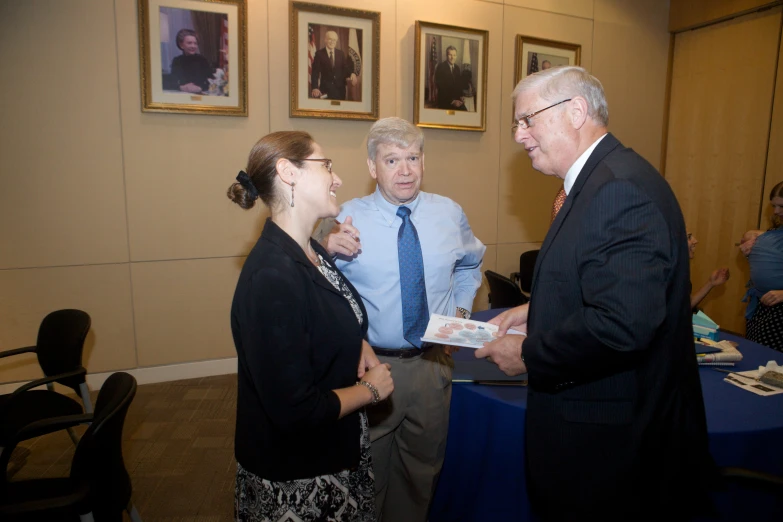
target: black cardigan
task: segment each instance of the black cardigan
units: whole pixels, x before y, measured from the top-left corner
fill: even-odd
[[[310,262],[298,244],[268,218],[260,238],[245,262],[236,287],[231,314],[232,332],[238,356],[238,391],[235,448],[236,459],[245,469],[265,479],[283,481],[335,473],[358,465],[360,450],[360,428],[358,411],[339,419],[340,401],[332,390],[355,385],[362,341],[367,331],[367,314],[357,291],[344,277],[365,317],[361,327],[349,303]],[[333,269],[330,257],[320,245],[311,240],[313,247]]]

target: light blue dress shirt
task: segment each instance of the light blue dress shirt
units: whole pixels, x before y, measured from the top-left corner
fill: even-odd
[[[397,206],[387,202],[377,188],[373,194],[345,202],[337,219],[342,223],[347,216],[352,216],[353,225],[359,230],[362,249],[355,258],[337,257],[336,265],[356,288],[363,299],[369,318],[368,340],[371,345],[384,348],[400,348],[413,346],[404,339],[397,243],[398,231],[402,221],[396,214]],[[470,310],[482,277],[481,266],[486,247],[474,235],[460,206],[450,199],[439,195],[421,192],[415,200],[405,205],[411,209],[411,219],[417,230],[422,250],[429,313],[453,316],[458,306]]]

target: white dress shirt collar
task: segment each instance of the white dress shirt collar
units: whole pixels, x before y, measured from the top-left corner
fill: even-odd
[[[591,154],[600,142],[607,134],[606,133],[600,137],[587,149],[580,156],[569,169],[564,179],[564,189],[566,194],[568,195],[576,180]]]

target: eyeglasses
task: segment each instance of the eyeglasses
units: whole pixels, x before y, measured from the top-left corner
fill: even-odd
[[[549,109],[566,102],[571,101],[571,99],[566,99],[561,101],[537,111],[532,113],[528,115],[522,116],[519,120],[515,120],[514,124],[512,127],[512,132],[516,131],[518,127],[524,129],[531,127],[532,125],[530,120],[535,116]]]
[[[332,175],[332,161],[333,160],[324,158],[320,159],[316,159],[315,158],[311,159],[304,159],[300,161],[312,161],[321,162],[324,166],[330,175],[331,173]]]

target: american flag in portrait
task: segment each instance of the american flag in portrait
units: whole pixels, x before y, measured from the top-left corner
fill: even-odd
[[[308,93],[312,90],[311,80],[312,74],[312,64],[317,50],[315,41],[315,37],[313,27],[311,24],[308,24],[308,37],[309,41],[308,48]]]
[[[435,79],[435,73],[438,63],[436,37],[432,35],[431,40],[430,62],[428,83],[429,93],[429,101],[435,103],[437,102],[437,87]]]

